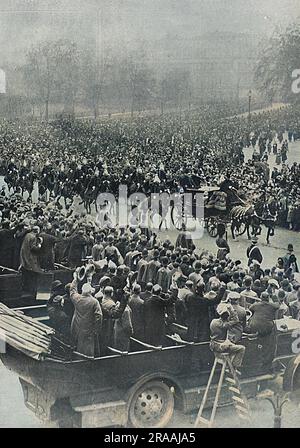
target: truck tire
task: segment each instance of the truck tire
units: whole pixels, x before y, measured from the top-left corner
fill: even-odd
[[[144,384],[130,397],[128,414],[130,427],[139,428],[161,428],[166,427],[173,415],[174,407],[174,399],[173,394],[167,384],[158,380],[152,380]]]

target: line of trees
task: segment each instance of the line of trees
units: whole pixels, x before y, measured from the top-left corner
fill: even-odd
[[[153,68],[142,51],[118,57],[108,50],[102,58],[98,59],[94,51],[80,50],[75,43],[67,40],[58,40],[49,42],[43,42],[30,49],[26,55],[24,65],[18,67],[13,71],[17,78],[17,90],[12,80],[9,84],[10,94],[15,94],[16,90],[33,115],[38,115],[47,120],[52,113],[62,112],[75,115],[75,110],[91,114],[96,118],[101,108],[107,112],[115,110],[135,112],[153,108],[160,108],[162,115],[166,107],[176,107],[180,109],[191,105],[192,85],[191,75],[186,69],[174,68],[165,73],[157,73]]]
[[[290,102],[299,102],[300,96],[292,87],[293,85],[295,71],[299,71],[300,67],[300,24],[296,23],[289,26],[286,30],[282,31],[277,30],[268,42],[262,46],[255,72],[255,80],[259,90],[271,103],[275,100]]]

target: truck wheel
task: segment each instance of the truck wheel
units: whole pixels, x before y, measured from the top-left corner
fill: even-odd
[[[293,383],[293,387],[294,391],[299,391],[300,389],[300,366],[298,366],[298,368],[296,370],[294,374]]]
[[[166,426],[172,417],[174,409],[174,397],[168,386],[162,382],[153,380],[155,381],[150,381],[141,386],[133,395],[130,401],[129,408],[129,421],[130,425],[136,428],[162,428]]]

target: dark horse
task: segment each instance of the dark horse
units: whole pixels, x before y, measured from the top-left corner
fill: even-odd
[[[237,206],[232,208],[230,213],[231,223],[231,230],[233,239],[235,239],[235,233],[237,230],[240,235],[246,232],[249,240],[251,237],[260,235],[262,231],[262,225],[265,225],[267,229],[267,235],[266,239],[268,245],[270,242],[270,237],[274,236],[278,210],[275,201],[269,203],[262,201],[260,201],[254,204],[243,206]],[[240,232],[241,227],[244,229]],[[251,235],[250,232],[250,227],[251,229]]]
[[[30,202],[28,201],[32,200],[32,194],[34,190],[34,185],[35,177],[33,173],[29,172],[24,175],[20,175],[18,181],[18,186],[20,187],[22,196],[23,196],[25,192],[28,192],[28,197],[27,201]]]

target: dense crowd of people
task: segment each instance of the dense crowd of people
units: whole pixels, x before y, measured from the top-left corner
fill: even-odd
[[[197,250],[190,236],[180,233],[175,244],[170,241],[150,240],[142,233],[128,229],[127,231],[107,230],[98,235],[92,248],[92,255],[84,269],[79,267],[75,270],[72,283],[65,285],[58,281],[53,282],[48,308],[52,326],[66,337],[72,340],[79,352],[89,356],[97,356],[109,353],[111,348],[122,352],[129,351],[131,337],[149,346],[160,346],[165,343],[167,334],[173,335],[172,325],[176,324],[186,330],[181,337],[188,342],[203,342],[212,339],[213,349],[220,352],[233,350],[236,356],[236,367],[240,366],[243,357],[236,353],[244,333],[255,334],[262,338],[265,368],[270,370],[275,348],[275,320],[290,316],[300,321],[300,276],[293,248],[290,244],[287,251],[270,269],[262,269],[263,255],[254,239],[247,252],[249,262],[246,267],[240,260],[232,260],[229,256],[221,260],[211,253]]]
[[[1,150],[0,169],[6,183],[1,193],[5,196],[13,194],[31,199],[35,186],[38,190],[39,200],[43,203],[53,199],[60,206],[70,207],[77,196],[90,214],[100,192],[110,192],[117,195],[120,184],[127,185],[129,193],[180,192],[192,188],[217,185],[227,176],[243,198],[247,201],[275,201],[278,212],[278,224],[299,231],[300,196],[299,181],[299,164],[286,165],[289,141],[295,141],[300,138],[299,112],[291,107],[279,111],[254,114],[251,119],[240,117],[227,118],[211,106],[198,113],[191,113],[184,117],[173,115],[137,118],[133,120],[107,120],[100,123],[66,120],[59,120],[47,124],[38,122],[24,123],[3,121],[0,128],[0,146]],[[252,145],[254,149],[253,158],[245,163],[243,149]],[[270,172],[268,157],[272,151],[276,156],[277,167]],[[288,138],[283,137],[287,130]]]
[[[239,343],[244,333],[257,333],[264,338],[265,365],[268,371],[274,353],[274,319],[290,316],[300,321],[300,283],[297,261],[292,247],[268,269],[262,269],[262,255],[254,240],[247,253],[249,262],[246,267],[238,260],[232,260],[223,235],[219,234],[217,255],[196,248],[190,235],[182,229],[175,244],[170,241],[161,241],[157,232],[128,225],[122,228],[97,221],[91,207],[101,192],[117,194],[119,184],[127,185],[129,193],[184,192],[192,188],[230,184],[245,203],[259,200],[265,203],[276,202],[278,224],[297,231],[300,225],[300,165],[286,165],[289,143],[300,138],[300,116],[297,109],[290,108],[253,115],[251,119],[242,117],[227,118],[208,107],[201,112],[183,117],[173,116],[138,118],[134,120],[109,120],[97,123],[62,120],[50,123],[20,123],[4,121],[0,124],[1,172],[6,183],[0,194],[0,266],[22,272],[23,294],[36,298],[38,274],[63,265],[74,271],[73,283],[65,285],[58,281],[53,282],[48,308],[52,326],[75,346],[77,351],[88,357],[106,353],[109,348],[128,352],[131,337],[151,346],[161,346],[173,323],[186,328],[185,340],[195,342],[211,340],[214,351],[233,351],[236,368],[242,364],[243,348]],[[243,148],[253,146],[253,158],[245,162]],[[276,168],[270,172],[268,160],[272,151],[276,156]],[[75,203],[76,196],[84,204],[85,210],[81,213]],[[38,189],[38,200],[31,197],[36,184]],[[85,262],[83,279],[79,272]]]

